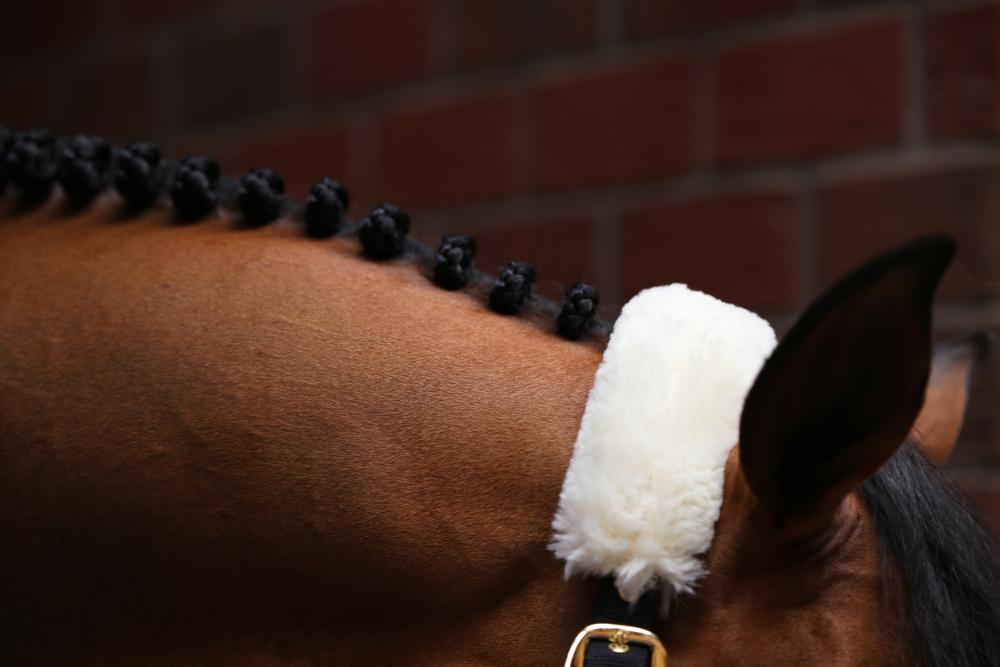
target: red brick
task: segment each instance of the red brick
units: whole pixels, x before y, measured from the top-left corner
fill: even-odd
[[[959,244],[958,257],[945,279],[939,294],[945,299],[982,298],[1000,295],[1000,237],[996,233],[996,221],[1000,216],[1000,167],[964,167],[949,170],[914,172],[829,185],[821,189],[819,200],[820,278],[826,283],[831,282],[867,259],[907,240],[926,233],[947,233],[956,237]]]
[[[991,487],[980,484],[962,484],[963,490],[971,499],[974,508],[978,510],[985,523],[1000,538],[1000,482],[995,482]]]
[[[133,0],[117,0],[113,6],[116,13],[120,18],[122,22],[130,26],[147,26],[165,23],[197,14],[203,14],[213,6],[221,4],[221,0],[157,0],[153,2],[137,2]]]
[[[0,56],[21,59],[28,55],[52,51],[64,51],[80,46],[97,36],[100,0],[76,0],[72,3],[59,0],[27,0],[0,3]],[[12,61],[7,63],[7,67],[14,66]]]
[[[730,164],[809,157],[894,144],[901,139],[904,90],[904,33],[900,19],[885,19],[874,22],[835,27],[779,39],[758,41],[722,52],[717,59],[717,158],[722,164]]]
[[[622,261],[625,292],[629,296],[646,287],[677,282],[741,306],[769,311],[787,309],[796,305],[801,279],[798,267],[799,238],[795,197],[785,193],[746,193],[721,195],[638,208],[625,213],[622,232]]]
[[[672,2],[661,0],[627,0],[624,8],[626,34],[631,38],[643,38],[651,36],[707,29],[750,21],[779,14],[794,8],[797,3],[793,0],[701,0],[697,2]]]
[[[476,261],[481,270],[495,276],[503,264],[510,260],[524,261],[535,267],[539,274],[538,292],[554,300],[561,300],[564,287],[579,281],[594,283],[595,278],[594,255],[594,220],[586,214],[570,214],[557,217],[511,220],[505,224],[475,233],[478,251]]]
[[[933,13],[928,20],[927,39],[928,82],[927,87],[929,132],[934,139],[954,139],[978,137],[995,134],[1000,130],[1000,6],[985,6]]]
[[[510,188],[508,151],[511,114],[511,102],[501,96],[459,102],[446,106],[405,112],[386,117],[379,123],[379,191],[381,195],[405,206],[423,207],[486,199],[506,193]]]
[[[28,79],[0,84],[0,124],[21,129],[51,124],[50,119],[46,117],[43,107],[43,94],[42,87],[36,79]]]
[[[287,191],[294,196],[303,197],[312,185],[325,176],[342,182],[351,194],[357,194],[352,190],[355,174],[352,167],[351,138],[350,131],[342,127],[312,127],[299,129],[293,132],[260,132],[254,134],[265,138],[249,140],[245,147],[240,165],[241,170],[256,167],[271,167],[284,177]]]
[[[810,4],[821,9],[843,9],[861,6],[870,8],[874,6],[884,6],[894,4],[903,4],[893,0],[810,0]]]
[[[455,34],[457,64],[462,68],[509,63],[544,53],[583,49],[595,46],[597,42],[597,0],[479,0],[473,3],[466,0],[457,0],[453,3],[456,25]]]
[[[569,187],[643,180],[675,173],[690,164],[690,61],[686,58],[672,58],[638,64],[628,68],[593,73],[540,87],[534,94],[532,102],[535,134],[534,184],[537,189],[549,190]]]
[[[211,39],[185,44],[182,60],[185,87],[183,117],[187,123],[228,122],[275,109],[280,103],[281,54],[280,33],[275,26],[261,26],[246,31],[225,35],[215,35]]]
[[[139,138],[151,128],[151,79],[150,64],[143,51],[117,55],[109,60],[98,61],[76,69],[57,89],[60,104],[51,113],[54,123],[67,131],[103,134],[112,139],[123,140]]]
[[[352,91],[417,78],[429,71],[431,59],[430,32],[430,6],[428,0],[371,0],[331,7],[310,20],[306,35],[310,92],[315,97],[328,97],[344,91]]]

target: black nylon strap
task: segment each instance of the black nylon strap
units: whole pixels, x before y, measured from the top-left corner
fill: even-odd
[[[607,576],[600,580],[593,623],[614,623],[633,626],[652,631],[657,622],[661,591],[660,587],[647,591],[632,607],[620,597],[615,586],[613,577]],[[585,667],[648,667],[650,663],[651,651],[648,647],[632,643],[626,653],[616,653],[610,650],[608,640],[594,639],[589,643],[585,657]]]

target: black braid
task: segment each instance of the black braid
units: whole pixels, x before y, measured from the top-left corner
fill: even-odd
[[[345,212],[349,203],[349,196],[346,190],[340,183],[329,178],[325,177],[312,186],[304,211],[304,216],[306,227],[306,233],[310,236],[318,239],[327,238],[335,234],[340,230]]]
[[[218,202],[218,185],[220,173],[218,163],[213,159],[201,156],[185,157],[178,166],[173,176],[170,192],[174,207],[181,218],[190,221],[199,219],[213,212]]]
[[[42,130],[15,133],[0,125],[0,195],[9,181],[20,189],[23,200],[33,204],[45,201],[57,177],[71,203],[82,207],[104,189],[112,166],[115,188],[132,210],[139,211],[155,203],[168,179],[173,206],[181,219],[196,220],[212,212],[221,202],[220,190],[231,193],[231,184],[223,182],[217,161],[202,156],[186,157],[176,165],[167,162],[155,145],[137,142],[115,151],[100,137],[79,135],[60,146],[51,132]],[[375,259],[390,259],[410,250],[422,261],[434,259],[434,283],[446,289],[459,290],[477,278],[474,263],[476,244],[469,236],[445,235],[437,252],[409,239],[410,216],[396,205],[385,203],[373,209],[357,228],[364,254]],[[245,221],[252,225],[266,224],[280,215],[287,202],[282,179],[272,169],[253,169],[241,179],[235,198]],[[489,307],[503,314],[517,314],[529,300],[548,316],[556,315],[556,305],[532,295],[537,272],[525,263],[512,261],[503,266],[489,293]],[[345,187],[326,177],[313,186],[303,211],[308,235],[321,239],[337,233],[344,223],[349,200]],[[555,321],[558,334],[571,339],[581,338],[595,327],[599,296],[596,288],[578,282],[570,288]]]
[[[112,152],[109,144],[103,138],[95,136],[77,135],[63,146],[60,154],[58,179],[71,205],[81,207],[91,202],[106,187],[111,163]]]
[[[55,147],[55,138],[49,130],[34,130],[16,134],[11,147],[6,156],[9,178],[20,189],[23,199],[32,204],[37,204],[47,199],[52,189],[58,170]]]
[[[117,152],[114,180],[115,188],[130,208],[136,211],[143,210],[151,205],[159,198],[165,182],[165,171],[161,153],[158,147],[150,143],[134,142]]]
[[[440,287],[451,290],[458,290],[467,285],[474,273],[474,259],[476,252],[476,245],[473,238],[463,235],[448,235],[443,238],[438,250],[434,272],[434,282]]]
[[[13,144],[14,134],[11,130],[3,126],[0,126],[0,195],[4,193],[9,176],[9,170],[7,164],[7,156],[9,151]]]
[[[252,170],[242,178],[237,195],[237,202],[242,212],[243,218],[246,224],[252,226],[258,226],[272,222],[280,215],[284,202],[283,196],[285,189],[284,182],[280,175],[270,169],[264,168],[257,168]]]
[[[578,282],[571,286],[567,291],[559,314],[556,320],[557,333],[568,339],[576,340],[584,336],[591,328],[595,320],[599,301],[599,291],[589,284]]]
[[[496,312],[509,315],[516,314],[531,296],[533,285],[536,279],[536,273],[533,267],[524,263],[516,261],[509,261],[501,270],[500,275],[495,282],[489,296],[489,305]]]
[[[385,203],[372,210],[360,224],[358,231],[360,240],[365,254],[374,259],[388,259],[398,256],[404,251],[410,226],[410,216],[404,211],[391,203]]]

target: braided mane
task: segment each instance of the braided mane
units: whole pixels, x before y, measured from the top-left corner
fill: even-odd
[[[451,290],[470,289],[478,292],[493,311],[505,315],[524,313],[554,320],[554,332],[570,340],[606,337],[611,327],[597,317],[600,294],[593,286],[578,282],[566,288],[561,306],[532,291],[538,275],[535,268],[521,261],[508,261],[496,279],[475,268],[476,244],[470,236],[446,234],[437,250],[410,237],[411,217],[405,210],[388,202],[373,208],[366,217],[355,222],[348,217],[349,193],[341,183],[324,176],[313,185],[305,203],[285,193],[284,179],[272,169],[255,167],[238,179],[224,175],[215,159],[204,156],[188,156],[176,161],[166,159],[156,145],[137,141],[116,149],[101,137],[82,135],[59,139],[48,130],[15,132],[0,126],[0,195],[9,181],[19,191],[23,204],[36,207],[50,196],[56,183],[65,191],[70,208],[83,209],[112,184],[130,212],[139,213],[161,202],[166,190],[179,223],[194,223],[221,208],[237,211],[242,225],[253,229],[281,218],[302,222],[304,234],[319,240],[336,235],[358,238],[365,256],[377,261],[407,258],[419,265],[439,288]]]

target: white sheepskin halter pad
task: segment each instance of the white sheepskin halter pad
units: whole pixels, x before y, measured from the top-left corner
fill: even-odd
[[[633,603],[659,580],[675,592],[689,592],[705,571],[699,556],[710,547],[721,506],[726,459],[737,442],[739,421],[745,396],[777,340],[770,325],[756,314],[678,284],[644,290],[629,301],[616,322],[590,392],[561,494],[551,549],[566,562],[566,574],[614,575],[621,597]]]

